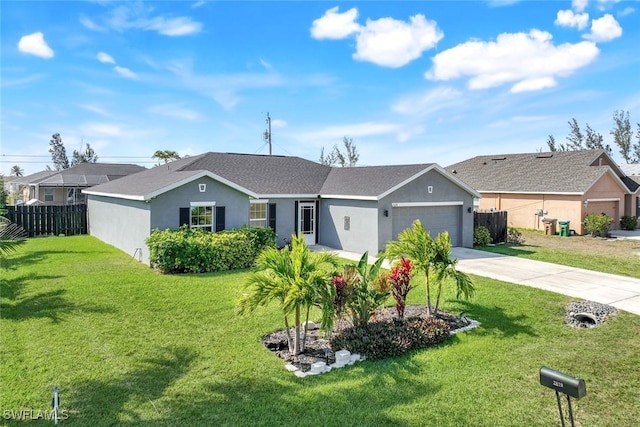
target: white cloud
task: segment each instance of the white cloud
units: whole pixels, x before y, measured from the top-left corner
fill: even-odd
[[[449,87],[442,86],[419,94],[412,94],[401,99],[392,105],[392,111],[406,115],[426,116],[448,108],[454,108],[464,102],[461,92]]]
[[[572,3],[572,8],[577,12],[581,12],[585,10],[588,4],[588,0],[573,0]]]
[[[157,17],[152,19],[152,20],[149,24],[143,25],[143,28],[147,30],[154,30],[163,35],[170,36],[181,36],[195,34],[199,33],[202,29],[202,25],[200,22],[196,22],[187,17],[180,17],[167,19],[162,17]]]
[[[556,80],[552,77],[546,76],[548,77],[539,77],[529,78],[521,81],[512,86],[511,91],[512,93],[516,93],[541,90],[546,88],[555,87],[557,84]]]
[[[102,116],[109,117],[111,117],[111,114],[103,108],[99,106],[91,104],[83,104],[85,105],[80,105],[80,107],[88,111],[90,111]]]
[[[103,26],[97,24],[89,18],[81,17],[81,23],[87,28],[97,31],[101,31],[105,28],[120,31],[135,29],[146,31],[154,31],[160,34],[168,36],[182,36],[200,33],[202,29],[203,25],[189,17],[181,16],[177,17],[153,16],[153,8],[137,2],[130,2],[112,9],[107,16],[102,19]]]
[[[346,135],[355,139],[368,136],[385,135],[396,133],[402,130],[400,125],[392,123],[372,122],[357,123],[338,126],[329,126],[322,129],[302,132],[295,135],[296,139],[313,143],[324,144],[328,141],[332,141],[341,140]]]
[[[260,63],[266,70],[271,71],[273,70],[273,67],[270,63],[263,59],[259,59]]]
[[[360,25],[354,22],[358,15],[357,9],[353,8],[343,13],[338,13],[339,7],[337,6],[326,11],[323,16],[313,21],[310,32],[312,37],[316,39],[343,39],[360,30]]]
[[[105,29],[94,22],[89,18],[83,15],[79,18],[80,23],[86,28],[90,30],[99,32],[103,32],[106,30]]]
[[[121,134],[121,128],[116,125],[104,123],[88,123],[81,126],[82,134],[91,137],[105,137],[103,136],[112,137],[117,136]]]
[[[271,122],[271,124],[273,128],[283,128],[287,126],[287,122],[285,120],[277,119],[272,119]]]
[[[110,64],[115,64],[116,62],[112,56],[104,52],[99,52],[96,57],[99,62]]]
[[[627,16],[633,14],[635,11],[636,10],[632,7],[628,6],[616,14],[620,17],[622,17]]]
[[[504,33],[499,35],[496,41],[487,42],[481,41],[469,41],[433,56],[433,67],[425,74],[426,78],[433,80],[450,80],[469,76],[468,86],[472,89],[483,89],[513,83],[511,92],[520,92],[526,90],[537,90],[555,85],[555,78],[571,75],[574,71],[591,63],[600,52],[594,42],[567,43],[557,46],[552,43],[552,37],[550,33],[532,29],[529,33]]]
[[[403,66],[415,59],[419,58],[424,51],[432,48],[445,36],[438,27],[436,22],[427,20],[423,15],[419,14],[411,17],[409,23],[391,18],[383,18],[376,20],[367,20],[366,24],[357,35],[357,49],[353,56],[355,59],[374,63],[378,65],[395,68]]]
[[[200,0],[191,5],[191,8],[198,8],[206,4],[206,1],[202,0]]]
[[[571,10],[561,10],[557,12],[557,17],[555,23],[557,25],[569,27],[574,27],[580,30],[584,29],[588,25],[589,19],[588,13],[575,13]]]
[[[592,20],[591,31],[589,34],[583,35],[583,38],[597,42],[608,42],[621,36],[623,31],[621,27],[614,17],[610,14],[607,14],[600,18]]]
[[[18,43],[18,48],[21,52],[32,55],[37,56],[44,59],[49,59],[54,57],[54,52],[48,45],[44,39],[44,36],[42,32],[37,32],[27,35],[21,37]]]
[[[147,110],[152,113],[161,115],[182,120],[191,121],[196,121],[201,119],[202,115],[198,112],[184,107],[180,105],[174,104],[166,104],[162,105],[154,105]]]
[[[138,77],[136,73],[125,67],[117,66],[115,66],[114,69],[117,73],[124,77],[132,79],[137,79]]]

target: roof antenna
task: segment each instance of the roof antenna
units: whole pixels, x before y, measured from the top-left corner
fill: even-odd
[[[263,136],[266,142],[267,141],[269,145],[269,153],[270,157],[272,154],[272,150],[271,129],[271,119],[269,113],[267,112],[266,122],[268,126],[268,129],[264,132]]]

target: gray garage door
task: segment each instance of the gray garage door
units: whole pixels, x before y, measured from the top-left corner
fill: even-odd
[[[440,232],[448,231],[450,236],[452,246],[461,246],[461,212],[462,206],[458,205],[454,206],[407,207],[393,207],[392,229],[394,240],[401,231],[412,226],[412,224],[416,219],[420,219],[424,227],[434,239]]]

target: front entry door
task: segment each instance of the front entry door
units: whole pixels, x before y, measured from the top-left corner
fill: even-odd
[[[307,245],[315,245],[316,241],[316,221],[315,202],[299,202],[298,223],[298,234],[304,236]]]

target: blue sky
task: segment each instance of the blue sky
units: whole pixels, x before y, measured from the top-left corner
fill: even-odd
[[[552,133],[558,142],[565,142],[571,117],[601,133],[611,144],[612,113],[620,109],[629,111],[634,131],[640,119],[640,2],[634,1],[492,1],[350,2],[296,1],[167,1],[155,2],[75,1],[1,1],[1,172],[6,175],[15,163],[29,174],[51,165],[48,149],[52,133],[60,133],[69,154],[89,142],[102,161],[139,163],[149,168],[155,150],[168,149],[187,156],[212,151],[268,154],[263,137],[267,112],[272,118],[273,153],[318,160],[321,148],[329,150],[345,136],[352,138],[360,154],[360,165],[369,165],[435,162],[443,166],[477,155],[547,150],[546,137]]]

